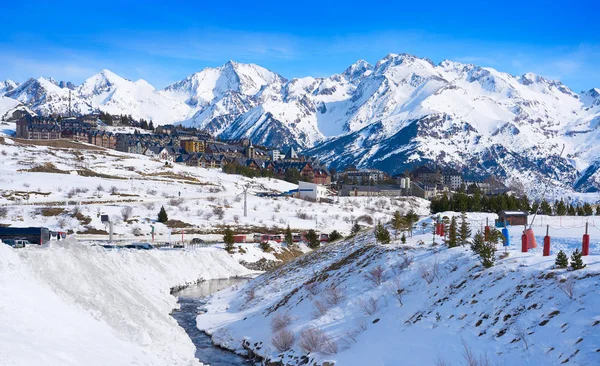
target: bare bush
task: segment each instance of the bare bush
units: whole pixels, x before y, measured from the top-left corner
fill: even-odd
[[[465,360],[467,366],[490,366],[492,365],[491,361],[487,355],[481,355],[478,359],[473,351],[468,345],[464,339],[462,340],[463,350],[463,357]]]
[[[152,202],[147,202],[143,204],[144,207],[149,210],[154,210],[155,208],[155,204]]]
[[[255,293],[255,288],[253,287],[249,287],[246,292],[245,296],[245,300],[247,303],[252,302],[255,298],[256,294]]]
[[[419,276],[423,279],[429,284],[431,284],[434,280],[439,279],[440,273],[440,268],[437,259],[435,259],[433,264],[429,265],[423,265],[419,267]]]
[[[128,221],[131,217],[133,212],[133,208],[130,206],[125,206],[121,211],[121,215],[123,219],[123,221]]]
[[[210,187],[209,190],[210,193],[218,193],[222,191],[223,190],[219,187]]]
[[[363,222],[369,225],[373,225],[374,221],[372,217],[373,216],[367,215],[362,215],[356,218],[356,222]]]
[[[182,204],[183,204],[184,200],[180,198],[173,198],[168,201],[169,206],[178,207]]]
[[[9,211],[7,207],[0,207],[0,218],[2,218],[2,219],[7,217]]]
[[[312,216],[305,212],[299,211],[297,211],[296,216],[301,219],[304,220],[313,220],[313,216]]]
[[[99,192],[100,192],[104,191],[104,187],[100,184],[96,187],[96,191]]]
[[[111,186],[109,190],[110,194],[114,195],[118,193],[118,188],[115,186]]]
[[[359,299],[357,303],[360,308],[365,315],[369,315],[370,316],[376,313],[379,309],[379,303],[377,298],[373,297],[369,297],[368,299]]]
[[[402,271],[406,269],[412,264],[413,260],[413,258],[404,254],[402,254],[399,261],[393,264],[392,267],[393,272],[397,275],[401,273]]]
[[[327,305],[319,300],[315,300],[313,303],[315,308],[313,312],[313,316],[314,318],[318,318],[326,314],[328,311]]]
[[[222,220],[224,216],[224,210],[223,208],[219,206],[214,206],[212,210],[213,214],[220,220]]]
[[[142,235],[142,231],[140,227],[138,226],[136,226],[132,228],[132,234],[135,236],[140,236]]]
[[[299,345],[302,350],[308,353],[315,352],[319,352],[328,355],[332,355],[338,353],[338,348],[337,343],[333,340],[326,334],[320,329],[316,327],[310,327],[303,330],[300,334],[299,341]]]
[[[338,305],[343,300],[345,296],[343,290],[341,289],[337,286],[330,286],[326,289],[325,294],[325,299],[328,305],[333,306]]]
[[[575,280],[573,276],[569,276],[568,278],[559,280],[558,279],[557,284],[558,288],[568,296],[570,300],[574,299],[576,290],[575,287]]]
[[[72,215],[75,216],[82,214],[81,209],[82,208],[78,205],[77,205],[73,207],[72,211]]]
[[[388,289],[391,295],[399,302],[400,306],[404,306],[402,301],[404,294],[405,290],[402,286],[399,278],[396,278],[392,283],[388,285]]]
[[[151,196],[155,196],[157,195],[157,191],[154,189],[148,189],[146,193]]]
[[[61,217],[57,222],[58,227],[62,229],[66,228],[67,226],[67,219],[65,217]]]
[[[288,329],[284,328],[277,332],[273,337],[271,341],[273,345],[277,350],[279,352],[283,352],[287,351],[291,349],[295,342],[295,335]]]
[[[512,327],[513,333],[523,342],[525,349],[528,349],[528,332],[526,328],[521,323],[517,322],[512,325]]]
[[[383,267],[379,266],[378,266],[374,268],[373,268],[367,272],[364,276],[367,280],[371,282],[374,286],[379,286],[383,282],[384,276],[384,271]]]
[[[271,321],[271,328],[274,333],[278,332],[283,329],[288,327],[292,322],[293,320],[292,316],[288,313],[287,312],[285,313],[279,313],[275,315]]]
[[[306,290],[312,295],[315,296],[320,292],[318,284],[316,282],[312,282],[305,285]]]
[[[239,224],[240,218],[240,216],[239,215],[235,215],[234,214],[233,219],[236,224]]]

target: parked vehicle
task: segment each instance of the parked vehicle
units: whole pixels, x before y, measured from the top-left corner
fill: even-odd
[[[131,244],[126,245],[123,247],[130,249],[147,250],[154,249],[154,247],[152,244],[148,243],[133,243]]]
[[[0,227],[0,239],[23,239],[36,244],[44,244],[50,241],[50,232],[48,228],[42,227],[27,227],[23,228],[17,227]]]
[[[204,243],[204,240],[203,240],[199,238],[194,238],[191,240],[191,244],[199,244]]]
[[[22,248],[26,246],[31,244],[28,240],[18,239],[3,239],[2,242],[3,243],[10,246],[14,248]]]

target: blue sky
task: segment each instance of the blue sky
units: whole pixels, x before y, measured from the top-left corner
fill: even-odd
[[[577,92],[600,86],[600,31],[598,27],[599,1],[581,0],[576,2],[527,0],[487,2],[479,1],[375,1],[371,2],[327,1],[264,2],[256,1],[204,1],[185,2],[167,1],[92,2],[48,1],[4,2],[0,36],[0,79],[23,81],[29,77],[46,76],[77,83],[105,68],[132,80],[144,78],[159,89],[206,67],[218,66],[229,60],[259,64],[288,77],[327,76],[341,71],[360,58],[374,63],[389,53],[409,53],[428,58],[437,63],[445,59],[474,63],[514,74],[532,72],[560,80]]]

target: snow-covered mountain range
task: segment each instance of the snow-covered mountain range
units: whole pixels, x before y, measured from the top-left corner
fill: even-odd
[[[474,175],[493,174],[516,186],[523,185],[529,192],[547,177],[553,178],[557,186],[585,191],[600,188],[600,89],[592,89],[578,95],[561,83],[532,74],[514,76],[488,68],[445,60],[439,64],[407,54],[389,54],[373,66],[362,59],[339,74],[324,78],[305,77],[288,80],[280,75],[254,64],[242,64],[230,61],[220,67],[207,68],[161,90],[156,90],[144,80],[132,82],[105,69],[78,86],[48,78],[30,79],[20,85],[10,81],[0,83],[0,95],[14,99],[41,114],[67,113],[70,93],[72,110],[76,113],[87,113],[100,110],[115,114],[130,114],[134,117],[152,120],[157,124],[176,123],[202,128],[226,138],[251,137],[255,143],[276,146],[295,146],[319,156],[330,165],[339,168],[352,164],[362,167],[376,167],[395,174],[425,161],[452,166]]]

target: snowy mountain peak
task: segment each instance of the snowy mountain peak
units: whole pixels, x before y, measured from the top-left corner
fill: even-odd
[[[585,107],[587,107],[600,106],[600,89],[598,88],[594,88],[582,93],[581,92],[580,98]]]
[[[19,86],[19,84],[9,79],[8,79],[4,81],[0,81],[0,96],[3,95],[8,92],[13,90],[14,89]]]
[[[344,76],[351,81],[358,79],[369,74],[373,70],[373,66],[366,61],[361,59],[356,62],[347,68],[342,74]]]

